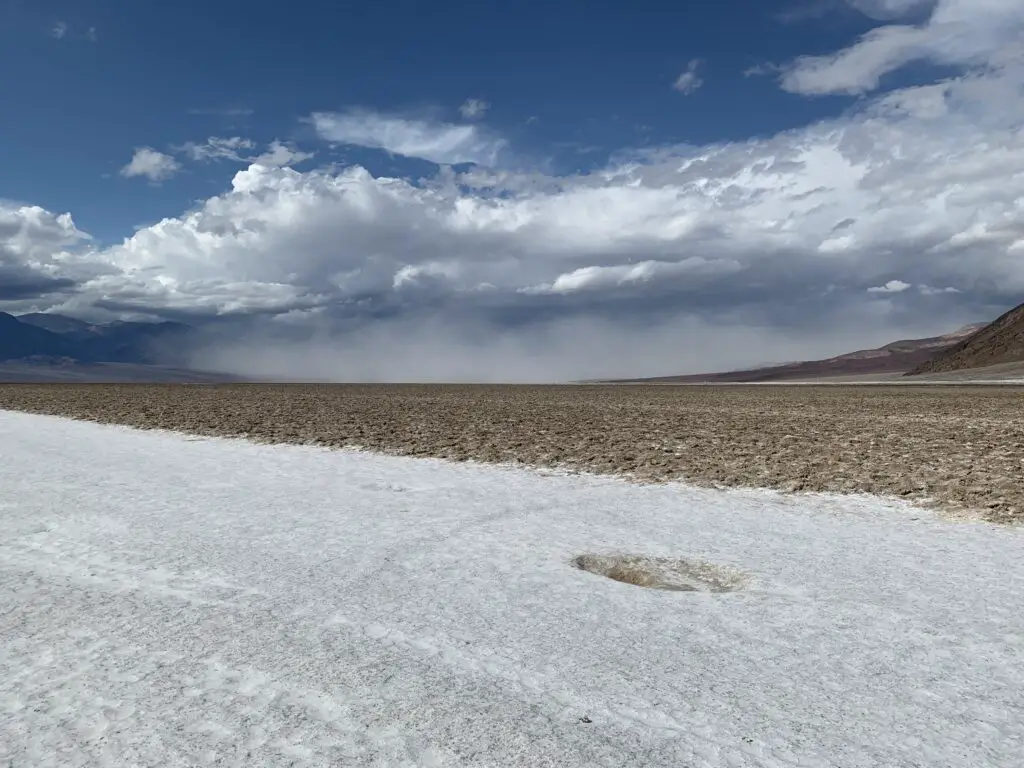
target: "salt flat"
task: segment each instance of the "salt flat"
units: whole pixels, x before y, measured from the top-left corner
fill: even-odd
[[[178,435],[0,411],[0,764],[12,766],[141,765],[456,766],[1020,766],[1024,748],[1024,533],[1020,528],[945,521],[929,512],[867,496],[786,496],[760,491],[720,491],[676,485],[638,486],[616,479]],[[751,579],[743,590],[719,594],[642,589],[576,570],[575,556],[618,552],[696,560],[740,570]]]

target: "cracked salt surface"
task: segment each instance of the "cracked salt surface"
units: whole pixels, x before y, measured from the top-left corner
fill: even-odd
[[[183,437],[0,411],[0,765],[445,766],[1018,766],[1024,763],[1024,531],[975,523],[950,523],[905,506],[867,497],[787,497],[765,492],[700,490],[678,485],[643,487],[608,478],[545,476],[528,471],[223,440],[192,442]],[[624,553],[712,564],[751,576],[742,590],[724,593],[641,589],[574,568],[579,553]]]

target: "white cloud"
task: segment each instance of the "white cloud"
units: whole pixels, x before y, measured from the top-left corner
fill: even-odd
[[[744,77],[756,77],[770,75],[776,75],[783,71],[785,67],[769,62],[765,62],[748,67],[743,72]]]
[[[171,156],[148,147],[143,147],[135,150],[132,160],[120,169],[120,175],[127,178],[131,178],[140,176],[148,178],[151,182],[158,182],[168,179],[181,169],[180,163]]]
[[[434,261],[418,265],[406,265],[397,270],[394,274],[392,285],[394,290],[408,290],[439,287],[457,279],[459,275],[459,264],[451,262]]]
[[[694,59],[689,62],[686,69],[678,76],[673,85],[674,89],[685,95],[691,95],[701,88],[703,84],[703,80],[699,74],[701,63],[700,59]]]
[[[343,113],[315,113],[310,118],[320,137],[329,141],[385,150],[393,154],[424,159],[439,164],[473,163],[486,166],[494,165],[505,146],[504,140],[490,135],[477,125],[458,125],[435,121],[393,116],[367,110],[354,110]]]
[[[204,143],[188,142],[177,149],[194,161],[229,160],[239,162],[246,161],[240,153],[245,150],[252,150],[256,144],[251,140],[236,136],[224,138],[211,136]]]
[[[921,294],[927,296],[931,296],[947,294],[957,294],[962,292],[958,289],[953,287],[938,288],[926,285],[919,285],[918,289]]]
[[[661,278],[670,278],[688,275],[724,274],[740,270],[742,266],[739,262],[732,260],[709,261],[701,257],[689,257],[676,262],[647,260],[642,262],[603,267],[593,266],[583,267],[558,276],[552,283],[521,289],[525,293],[569,294],[587,290],[608,289],[630,284],[644,283]]]
[[[90,242],[89,236],[76,227],[71,216],[67,214],[55,215],[37,206],[24,205],[0,200],[0,306],[17,309],[23,301],[31,303],[48,294],[60,294],[71,289],[77,284],[97,276],[102,270],[91,264],[79,262],[74,251]]]
[[[481,119],[490,108],[490,104],[483,100],[475,98],[469,98],[460,106],[459,111],[462,117],[467,120]]]
[[[55,215],[38,206],[28,206],[0,200],[0,246],[5,254],[19,257],[22,263],[38,267],[58,263],[61,250],[86,242],[91,239],[87,234],[77,229],[70,214]]]
[[[909,284],[899,280],[891,280],[881,286],[872,287],[867,289],[869,293],[878,293],[887,294],[902,293],[912,286]]]
[[[270,167],[281,167],[295,165],[314,157],[314,154],[301,151],[293,144],[275,140],[266,146],[263,152],[255,152],[256,144],[253,140],[237,137],[210,137],[202,143],[190,142],[177,147],[176,151],[180,152],[193,161],[206,162],[224,160],[247,164],[253,163]]]
[[[608,297],[649,295],[690,305],[746,306],[784,314],[793,294],[813,295],[835,285],[832,301],[858,302],[866,284],[891,292],[909,285],[954,286],[987,302],[995,284],[1000,292],[1024,291],[1024,264],[1012,249],[1024,236],[1024,141],[999,80],[1014,73],[987,74],[984,89],[975,75],[945,85],[936,98],[943,112],[903,108],[919,99],[919,89],[890,94],[865,111],[803,130],[745,143],[644,152],[599,172],[562,178],[492,172],[442,176],[425,185],[371,175],[360,167],[305,172],[255,166],[236,174],[231,189],[184,215],[141,230],[122,245],[92,254],[112,272],[87,289],[105,296],[131,293],[139,303],[176,310],[257,312],[333,306],[425,287],[454,301],[478,302],[479,285],[489,283],[488,301],[513,305],[523,300],[602,302]]]
[[[794,92],[811,95],[838,93],[861,94],[878,89],[882,77],[912,62],[921,61],[945,66],[984,67],[998,63],[1024,47],[1024,4],[1019,0],[937,0],[928,21],[920,25],[888,25],[875,28],[850,47],[830,55],[800,57],[784,71],[782,87]],[[905,12],[924,3],[888,3],[894,11]],[[886,7],[885,3],[865,4],[865,6]]]
[[[314,157],[314,153],[307,153],[297,149],[294,145],[275,140],[268,145],[264,152],[249,159],[254,163],[270,167],[282,167],[296,165]]]
[[[48,31],[49,36],[56,40],[69,40],[74,39],[94,42],[98,42],[98,33],[96,27],[91,26],[81,31],[74,29],[65,21],[57,21]]]

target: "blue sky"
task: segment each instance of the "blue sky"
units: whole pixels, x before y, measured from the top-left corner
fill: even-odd
[[[806,356],[983,319],[1024,295],[1024,138],[1024,8],[1018,0],[725,0],[715,3],[525,2],[505,5],[397,0],[370,3],[81,0],[0,0],[0,104],[0,310],[38,309],[101,317],[248,318],[262,329],[305,327],[347,338],[348,349],[385,348],[390,360],[426,343],[417,332],[452,341],[439,357],[461,372],[478,364],[481,344],[532,370],[600,375],[588,340],[615,338],[625,367],[655,373]]]

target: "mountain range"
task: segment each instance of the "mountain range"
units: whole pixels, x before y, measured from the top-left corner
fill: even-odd
[[[189,325],[175,322],[158,322],[154,323],[117,321],[104,324],[94,324],[59,314],[34,313],[17,316],[0,312],[0,381],[216,381],[237,380],[237,377],[193,371],[180,366],[184,358],[182,354],[198,330]]]
[[[165,356],[163,352],[182,342],[193,330],[189,325],[172,322],[145,323],[118,321],[106,324],[92,324],[62,315],[38,313],[15,316],[0,312],[0,360],[17,360],[46,358],[91,363],[104,362],[113,363],[158,364]]]

